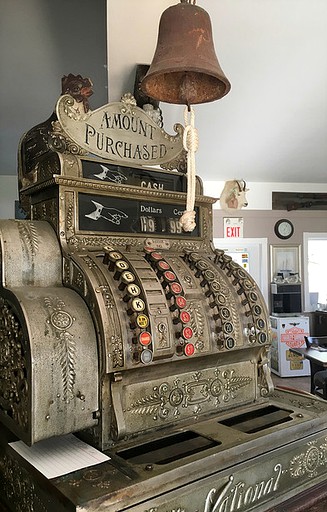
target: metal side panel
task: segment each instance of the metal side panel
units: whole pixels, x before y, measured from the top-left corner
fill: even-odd
[[[97,343],[94,326],[89,312],[83,300],[72,290],[61,287],[38,288],[34,287],[15,288],[10,292],[3,291],[5,297],[1,299],[1,317],[2,327],[0,349],[2,364],[2,373],[5,378],[1,381],[0,412],[2,421],[29,445],[42,439],[77,431],[93,426],[97,423],[94,413],[98,410],[98,362]],[[1,400],[11,394],[11,398],[3,402]]]
[[[1,280],[2,284],[5,288],[9,288],[23,286],[53,286],[61,284],[62,280],[62,262],[60,246],[56,235],[49,223],[42,221],[18,220],[0,220],[0,250],[2,271]]]

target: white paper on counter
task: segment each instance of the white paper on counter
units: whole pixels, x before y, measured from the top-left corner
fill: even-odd
[[[38,442],[29,448],[23,441],[17,441],[8,444],[39,471],[49,479],[53,478],[87,467],[92,466],[110,460],[110,458],[98,450],[77,438],[72,434],[56,437]]]

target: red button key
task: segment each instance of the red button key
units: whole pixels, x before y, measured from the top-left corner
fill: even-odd
[[[184,348],[185,355],[188,356],[192,356],[194,354],[195,348],[193,344],[191,343],[187,343]]]
[[[189,322],[191,318],[189,312],[185,311],[181,311],[180,316],[181,321],[185,324]]]
[[[184,327],[182,331],[182,336],[183,338],[188,340],[192,338],[193,336],[193,330],[192,328],[187,326],[188,327]]]

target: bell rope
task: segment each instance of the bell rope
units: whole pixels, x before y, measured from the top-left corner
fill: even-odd
[[[188,232],[193,231],[196,226],[194,205],[195,205],[196,172],[195,165],[195,153],[198,148],[198,132],[194,125],[195,116],[193,108],[185,106],[184,119],[185,126],[183,136],[183,146],[187,153],[187,194],[186,209],[180,219],[183,230]]]

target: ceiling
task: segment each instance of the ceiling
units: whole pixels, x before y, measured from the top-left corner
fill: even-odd
[[[195,106],[196,124],[199,135],[199,147],[196,157],[198,175],[207,180],[244,179],[248,182],[327,183],[327,0],[198,0],[197,4],[208,12],[212,22],[216,52],[221,66],[232,85],[230,93],[219,101]],[[120,0],[119,5],[124,17],[128,8],[134,18],[132,32],[143,34],[144,46],[128,44],[126,48],[113,27],[120,27],[119,8],[108,1],[109,17],[109,87],[114,101],[124,91],[121,87],[131,86],[134,76],[132,70],[135,63],[150,62],[155,49],[157,28],[161,12],[170,5],[174,5],[174,1],[158,0],[153,7],[150,2],[142,2],[155,10],[151,17],[153,24],[149,32],[149,22],[132,11],[134,2],[130,0]],[[174,122],[183,122],[183,107],[161,103],[166,131],[171,133]],[[130,80],[124,78],[129,72]]]

